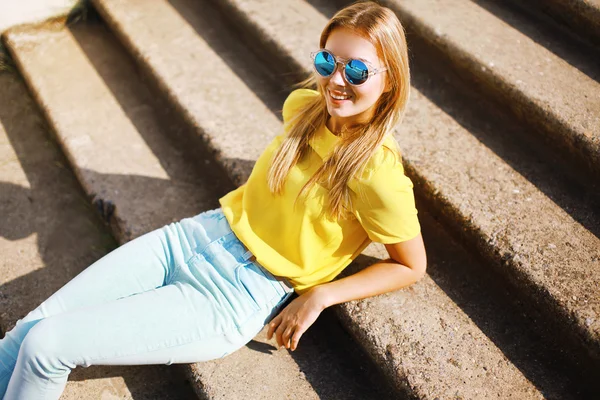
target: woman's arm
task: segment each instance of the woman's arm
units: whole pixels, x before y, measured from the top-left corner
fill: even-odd
[[[268,340],[275,332],[278,345],[295,350],[301,336],[312,324],[323,310],[332,305],[373,296],[406,287],[422,278],[425,274],[427,261],[422,235],[420,233],[417,237],[403,242],[385,245],[391,260],[383,260],[347,277],[315,286],[297,298],[270,322],[267,334]]]
[[[416,237],[404,242],[384,245],[391,258],[373,264],[354,274],[344,278],[316,286],[311,291],[318,292],[313,295],[318,297],[324,308],[337,304],[353,300],[361,299],[396,290],[410,285],[421,279],[425,275],[427,262],[425,249],[421,233]]]

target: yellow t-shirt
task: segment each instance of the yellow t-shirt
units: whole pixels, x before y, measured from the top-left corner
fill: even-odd
[[[420,233],[411,180],[405,176],[402,162],[389,151],[380,147],[368,162],[364,174],[348,182],[354,206],[353,217],[333,222],[320,213],[326,205],[327,190],[317,183],[312,187],[305,201],[299,200],[295,211],[292,206],[300,190],[328,156],[339,139],[323,124],[310,146],[313,150],[291,169],[281,195],[271,195],[267,183],[267,174],[272,157],[287,133],[285,132],[275,137],[258,159],[246,183],[219,199],[223,211],[234,233],[256,257],[257,261],[274,275],[287,277],[297,293],[301,294],[312,286],[330,281],[334,278],[373,241],[384,243],[395,243],[412,239]],[[309,89],[297,89],[290,94],[284,103],[282,114],[285,123],[312,96],[319,96],[319,92]],[[398,149],[395,139],[391,135],[383,142],[384,146]]]

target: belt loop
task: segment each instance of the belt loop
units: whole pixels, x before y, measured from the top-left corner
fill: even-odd
[[[243,260],[246,261],[251,258],[253,257],[253,255],[251,251],[249,250],[245,252],[242,257],[243,257]]]
[[[286,278],[282,278],[277,280],[279,281],[279,282],[282,287],[286,293],[290,293],[295,291],[293,287]]]

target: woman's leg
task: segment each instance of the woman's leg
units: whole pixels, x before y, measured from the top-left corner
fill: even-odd
[[[20,349],[18,360],[5,394],[4,400],[27,399],[59,399],[67,382],[70,371],[77,366],[191,363],[219,358],[243,346],[262,328],[267,311],[254,314],[244,322],[253,327],[242,334],[229,314],[214,299],[199,292],[188,284],[167,286],[99,305],[81,308],[44,319],[34,326],[27,335]]]
[[[251,255],[230,230],[222,214],[215,213],[210,220],[201,219],[190,222],[187,228],[197,238],[208,233],[209,243],[201,246],[202,250],[177,268],[168,285],[141,293],[100,304],[77,308],[44,319],[34,326],[26,336],[18,355],[18,360],[5,395],[4,399],[59,399],[71,371],[75,366],[191,363],[223,357],[242,346],[255,336],[268,320],[272,319],[294,292],[282,287],[277,280],[254,261],[250,260]]]
[[[43,319],[80,308],[93,306],[163,286],[169,282],[177,266],[185,263],[195,252],[195,247],[207,242],[210,238],[196,232],[196,237],[191,238],[187,227],[192,219],[188,218],[147,233],[115,249],[88,267],[23,318],[18,320],[14,328],[6,333],[4,338],[0,340],[0,398],[4,394],[15,365],[21,344],[31,328]],[[210,215],[215,213],[213,209],[194,217],[196,219],[205,214]]]

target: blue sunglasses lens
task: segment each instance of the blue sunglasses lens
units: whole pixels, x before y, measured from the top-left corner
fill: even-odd
[[[355,85],[359,85],[365,82],[368,77],[368,68],[366,64],[359,60],[353,59],[346,64],[345,73],[346,80],[351,84]],[[314,61],[314,65],[317,72],[324,77],[330,76],[334,71],[336,67],[336,63],[333,55],[325,51],[320,51],[315,56]]]
[[[329,76],[334,72],[336,65],[335,61],[332,55],[327,52],[322,51],[317,53],[315,57],[314,62],[315,68],[319,74],[325,77]]]
[[[348,82],[354,85],[358,85],[363,83],[367,80],[368,76],[368,68],[365,63],[359,60],[351,59],[347,64],[345,68],[346,78]]]

